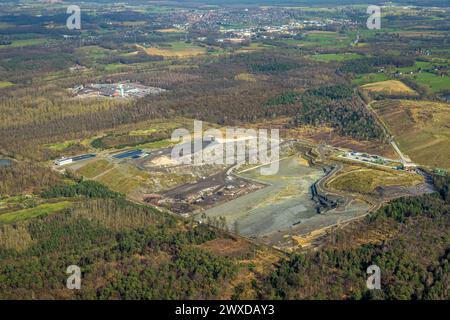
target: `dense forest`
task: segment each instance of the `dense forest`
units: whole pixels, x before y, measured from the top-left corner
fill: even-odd
[[[329,86],[308,90],[300,97],[300,106],[299,111],[293,119],[294,126],[311,125],[317,126],[328,125],[337,129],[340,134],[363,140],[376,139],[382,141],[386,138],[383,130],[379,125],[374,117],[366,108],[363,102],[360,100],[351,87],[343,85],[338,85],[334,86]]]
[[[2,299],[21,298],[35,298],[132,299],[219,298],[220,289],[224,282],[236,274],[237,265],[229,259],[212,255],[195,247],[201,243],[214,239],[219,235],[203,226],[194,227],[153,209],[136,205],[123,201],[103,199],[99,200],[82,201],[73,207],[53,216],[27,221],[18,226],[4,225],[0,227],[0,238],[3,239],[0,251],[0,295]],[[66,268],[73,264],[78,265],[83,271],[83,289],[77,292],[65,290]]]

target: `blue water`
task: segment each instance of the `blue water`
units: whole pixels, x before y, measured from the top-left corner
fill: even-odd
[[[0,167],[4,167],[9,166],[12,164],[12,161],[8,159],[0,159]]]

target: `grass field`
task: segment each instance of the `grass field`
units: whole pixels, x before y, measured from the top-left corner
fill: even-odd
[[[78,142],[76,141],[78,140],[69,140],[64,142],[55,144],[47,145],[45,146],[52,150],[57,151],[62,151],[68,148]]]
[[[363,85],[362,88],[372,93],[379,93],[389,95],[397,95],[395,94],[409,95],[413,96],[418,94],[415,91],[400,81],[396,80],[387,80],[385,81],[377,82]]]
[[[149,174],[143,171],[139,170],[132,166],[125,164],[116,165],[104,159],[100,159],[88,163],[76,171],[76,173],[86,178],[95,180],[104,184],[115,191],[127,194],[149,180],[150,176]]]
[[[157,141],[143,144],[139,145],[138,146],[138,147],[148,149],[159,149],[168,147],[174,144],[170,139],[165,139]]]
[[[121,165],[113,169],[106,174],[99,177],[96,180],[104,184],[114,191],[120,192],[125,194],[129,193],[144,183],[150,178],[149,174],[145,172],[128,165]]]
[[[354,39],[351,38],[346,35],[341,34],[337,32],[321,31],[309,31],[304,41],[306,46],[314,46],[320,48],[329,48],[331,49],[347,47],[351,44]]]
[[[426,101],[394,100],[386,100],[375,103],[374,108],[393,134],[401,149],[405,153],[414,161],[422,165],[450,169],[450,104]]]
[[[362,55],[354,53],[343,53],[339,54],[319,54],[310,56],[310,58],[317,61],[326,62],[339,62],[351,60],[360,58],[364,57]]]
[[[201,55],[206,53],[206,49],[192,44],[181,41],[175,41],[177,42],[172,42],[167,45],[167,47],[157,47],[145,48],[141,46],[137,47],[143,50],[148,54],[153,55],[167,57],[175,57],[180,58]]]
[[[423,178],[419,175],[398,171],[388,171],[369,168],[363,168],[355,166],[351,166],[344,169],[344,172],[331,181],[329,182],[329,186],[335,189],[343,191],[367,194],[373,193],[378,186],[412,186],[417,184],[423,182]]]
[[[21,47],[27,46],[38,45],[46,43],[46,40],[42,38],[37,38],[35,39],[31,39],[17,40],[13,40],[11,44],[7,45],[0,45],[0,48],[4,48]]]
[[[115,64],[107,64],[104,66],[105,70],[105,71],[114,72],[118,72],[122,70],[127,68],[127,65],[122,64],[118,63],[113,63]]]
[[[164,29],[159,29],[155,31],[157,31],[163,33],[185,33],[185,31],[175,28],[168,28]]]
[[[414,65],[409,67],[396,68],[397,72],[403,73],[403,76],[407,78],[412,80],[418,84],[422,85],[429,88],[429,90],[433,93],[439,92],[450,88],[450,76],[441,76],[427,71],[436,67],[448,66],[449,62],[442,59],[435,59],[432,61],[416,61]]]
[[[3,88],[9,87],[15,85],[11,82],[7,81],[0,81],[0,89]]]
[[[250,82],[255,82],[257,81],[254,75],[253,75],[249,73],[241,73],[235,76],[235,80]]]
[[[383,73],[369,73],[371,74],[366,74],[360,75],[353,80],[353,83],[361,86],[367,84],[386,81],[391,79],[390,78],[387,74]]]
[[[444,90],[448,90],[450,87],[450,77],[448,76],[440,76],[432,73],[426,72],[422,72],[412,76],[412,80],[413,80],[417,83],[425,86],[429,88],[431,92],[436,93]]]
[[[83,176],[91,179],[99,175],[112,168],[114,165],[106,160],[102,159],[94,161],[88,163],[77,171],[77,173]]]
[[[62,202],[42,204],[35,207],[12,212],[6,213],[0,215],[0,223],[12,223],[17,221],[24,220],[41,216],[45,216],[60,211],[69,206],[72,203],[68,201],[62,201]]]

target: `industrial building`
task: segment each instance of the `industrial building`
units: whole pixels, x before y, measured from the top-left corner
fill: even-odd
[[[54,164],[57,166],[61,166],[84,160],[90,159],[96,157],[96,155],[94,154],[83,154],[85,155],[81,155],[67,158],[65,157],[55,160]]]
[[[119,83],[109,84],[91,84],[86,86],[80,85],[75,86],[72,90],[73,94],[79,97],[99,97],[122,98],[143,97],[151,94],[155,95],[166,91],[165,89],[153,87],[149,87],[136,83],[124,82]]]
[[[114,159],[123,159],[130,158],[134,159],[139,158],[143,155],[143,151],[139,149],[135,150],[133,150],[124,152],[113,156]]]

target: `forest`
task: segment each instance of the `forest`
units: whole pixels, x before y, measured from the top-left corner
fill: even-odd
[[[194,227],[153,209],[112,199],[99,199],[79,202],[73,207],[53,216],[27,221],[16,227],[5,225],[1,226],[0,239],[9,239],[2,243],[0,251],[0,297],[3,299],[22,298],[127,299],[178,299],[209,298],[218,297],[222,283],[236,274],[237,266],[232,260],[212,255],[195,247],[218,236],[214,231],[202,226]],[[80,266],[83,272],[83,290],[76,292],[65,291],[66,267],[74,264]],[[6,262],[13,258],[14,262]]]
[[[379,125],[372,114],[366,109],[364,104],[352,88],[348,86],[341,85],[333,86],[321,87],[317,89],[308,90],[301,96],[300,101],[301,105],[299,111],[293,119],[294,126],[311,125],[317,126],[324,125],[328,125],[337,129],[340,134],[363,140],[370,140],[374,139],[382,141],[386,138],[383,130]]]

